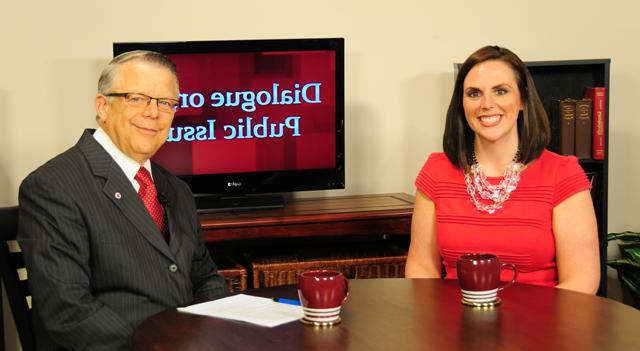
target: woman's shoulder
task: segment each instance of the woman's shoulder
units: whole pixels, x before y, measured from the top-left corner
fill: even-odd
[[[543,151],[538,159],[539,163],[544,166],[551,167],[565,167],[571,165],[578,165],[578,161],[575,156],[565,155],[561,155],[552,151],[545,149]]]
[[[428,157],[422,168],[421,173],[422,174],[428,173],[432,177],[436,177],[436,175],[443,175],[447,176],[451,173],[460,171],[450,162],[445,153],[441,152],[432,152]]]
[[[575,156],[571,156],[561,155],[549,150],[545,149],[529,168],[529,173],[540,174],[545,175],[546,178],[550,175],[554,175],[562,177],[563,174],[573,174],[583,172]]]
[[[425,164],[436,165],[452,165],[451,163],[444,152],[431,152],[433,153],[429,154],[425,163]]]
[[[553,205],[556,205],[568,197],[579,191],[586,190],[591,188],[591,183],[579,163],[577,157],[561,155],[545,149],[539,158],[539,167],[537,167],[539,173],[533,174],[537,180],[545,183],[553,188]]]
[[[433,152],[428,156],[426,161],[422,167],[416,179],[415,184],[418,190],[419,190],[429,198],[434,199],[436,195],[436,187],[443,179],[453,179],[452,176],[456,169],[443,152]]]
[[[428,155],[426,162],[423,167],[424,168],[432,170],[436,169],[440,171],[457,171],[456,167],[448,158],[444,152],[434,152]]]

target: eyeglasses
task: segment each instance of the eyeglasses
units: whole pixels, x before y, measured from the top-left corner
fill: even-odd
[[[111,97],[124,97],[125,101],[128,106],[136,108],[143,108],[150,105],[151,100],[156,100],[159,111],[176,113],[179,105],[178,100],[169,98],[161,98],[151,97],[141,93],[137,93],[125,92],[123,93],[109,93],[104,96]]]

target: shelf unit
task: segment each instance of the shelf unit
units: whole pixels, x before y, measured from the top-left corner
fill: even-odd
[[[542,61],[526,62],[533,79],[542,102],[551,119],[554,115],[551,110],[553,106],[553,99],[563,98],[582,99],[585,87],[605,87],[606,91],[605,122],[605,155],[604,160],[580,159],[579,162],[585,172],[595,173],[597,175],[592,193],[595,211],[598,224],[598,231],[600,247],[600,256],[601,278],[598,294],[605,297],[607,293],[606,279],[607,243],[606,237],[607,231],[608,172],[608,150],[609,140],[608,136],[609,124],[609,103],[610,89],[609,85],[610,73],[610,59],[591,59],[589,60]],[[556,121],[551,120],[552,128]],[[558,145],[553,141],[550,145]]]

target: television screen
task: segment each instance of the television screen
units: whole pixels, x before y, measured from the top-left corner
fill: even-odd
[[[125,43],[114,43],[114,55],[140,49],[160,52],[168,56],[177,66],[180,88],[179,105],[167,141],[154,157],[154,161],[185,180],[204,207],[217,206],[210,200],[232,195],[234,199],[241,195],[344,188],[344,41],[340,38],[306,39]]]

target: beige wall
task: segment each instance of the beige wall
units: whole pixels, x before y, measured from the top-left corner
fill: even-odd
[[[95,125],[92,101],[100,68],[111,58],[111,44],[115,41],[160,41],[226,39],[319,37],[344,37],[346,44],[346,126],[347,190],[313,194],[354,194],[396,192],[414,193],[413,180],[427,154],[440,149],[444,114],[452,88],[453,62],[461,62],[471,51],[486,44],[498,44],[510,48],[527,61],[602,58],[611,58],[609,230],[640,229],[640,155],[640,72],[637,61],[640,50],[640,2],[626,0],[602,0],[514,2],[489,0],[481,2],[416,0],[391,2],[335,0],[315,1],[177,1],[157,0],[92,2],[94,1],[3,1],[0,22],[0,206],[16,204],[19,182],[34,168],[75,143],[83,129]]]

